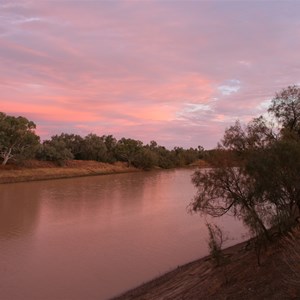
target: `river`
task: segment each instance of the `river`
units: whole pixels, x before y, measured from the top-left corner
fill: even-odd
[[[191,183],[192,169],[177,169],[171,170],[109,175],[58,180],[10,184],[0,185],[0,296],[4,300],[49,299],[108,299],[190,261],[194,260],[207,254],[207,231],[204,217],[188,214],[186,208],[195,193],[195,189]],[[244,239],[243,234],[245,230],[240,222],[229,216],[217,221],[229,235],[228,246]]]

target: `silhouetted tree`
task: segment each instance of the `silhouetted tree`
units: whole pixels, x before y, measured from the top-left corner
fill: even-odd
[[[258,251],[266,238],[270,238],[267,228],[274,225],[282,232],[289,229],[295,221],[295,217],[300,213],[300,141],[299,137],[300,115],[300,89],[294,86],[283,90],[275,96],[268,111],[277,118],[277,122],[280,126],[280,131],[276,130],[262,117],[253,119],[248,125],[243,127],[239,121],[225,131],[224,137],[219,146],[210,156],[211,169],[195,171],[192,181],[197,188],[197,194],[191,203],[191,211],[206,213],[217,217],[230,212],[243,220],[257,238]]]
[[[290,86],[278,92],[272,100],[272,104],[268,111],[273,115],[274,115],[278,122],[282,127],[282,129],[294,132],[300,137],[300,88],[295,85],[294,86]]]

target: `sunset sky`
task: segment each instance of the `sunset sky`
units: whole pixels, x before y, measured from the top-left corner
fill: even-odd
[[[176,146],[191,147],[201,145],[208,149],[215,147],[222,136],[225,128],[238,119],[245,122],[265,112],[274,93],[289,85],[300,83],[300,1],[183,1],[162,0],[152,1],[42,0],[22,1],[0,0],[0,97],[1,111],[11,115],[22,115],[37,123],[37,133],[44,139],[62,132],[79,134],[83,136],[91,132],[101,135],[112,134],[117,138],[128,137],[141,140],[146,143],[154,139],[160,144],[169,148]]]

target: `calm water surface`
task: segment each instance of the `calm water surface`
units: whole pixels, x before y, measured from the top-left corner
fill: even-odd
[[[188,214],[186,208],[196,191],[191,183],[192,169],[175,170],[113,175],[4,185],[0,185],[0,298],[5,300],[34,299],[107,299],[183,264],[207,254],[207,235],[204,218]],[[231,239],[228,245],[242,241],[243,225],[228,216],[219,222],[230,234]]]

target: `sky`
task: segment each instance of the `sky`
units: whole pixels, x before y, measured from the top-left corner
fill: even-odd
[[[62,132],[84,135],[91,133],[138,139],[146,144],[153,140],[168,148],[179,146],[186,148],[202,145],[206,149],[214,148],[223,136],[224,130],[238,119],[245,123],[265,112],[274,94],[287,86],[300,83],[300,1],[244,0],[237,1],[215,0],[208,1],[170,0],[106,0],[19,0],[0,0],[0,110],[9,115],[24,116],[36,123],[38,133],[43,140]]]

